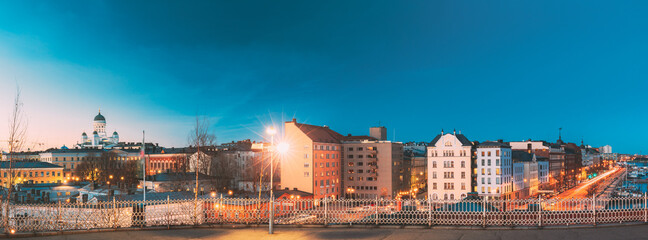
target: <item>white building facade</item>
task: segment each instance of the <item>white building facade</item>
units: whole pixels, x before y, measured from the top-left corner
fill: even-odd
[[[428,159],[428,195],[429,199],[462,199],[466,197],[467,193],[471,191],[471,161],[473,144],[463,134],[445,134],[443,133],[436,136],[427,149]]]
[[[548,174],[549,176],[549,165],[548,161],[538,161],[538,182],[539,184],[548,183],[549,181]]]
[[[479,144],[476,153],[477,159],[476,163],[477,177],[477,191],[478,195],[497,199],[509,199],[509,195],[513,191],[512,182],[512,168],[511,147],[505,143],[499,142],[484,142]]]

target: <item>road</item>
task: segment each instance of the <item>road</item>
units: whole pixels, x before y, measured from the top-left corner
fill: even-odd
[[[627,239],[647,239],[648,225],[641,225],[611,227],[556,229],[503,230],[463,229],[410,229],[376,228],[276,228],[275,234],[269,235],[266,228],[208,228],[161,230],[123,231],[61,235],[31,238],[41,240],[61,240],[65,239],[76,240],[127,239],[131,240],[144,239],[148,240],[195,239],[254,239],[258,240],[265,239],[286,240],[309,239],[374,239],[397,240],[424,239],[446,240],[495,239],[501,240],[538,239],[571,239],[575,240],[584,239],[588,240]]]
[[[588,181],[581,183],[575,187],[570,189],[555,196],[552,198],[561,199],[570,199],[574,198],[578,199],[592,197],[588,196],[587,189],[591,185],[600,181],[608,181],[609,179],[613,179],[616,174],[619,174],[622,168],[615,168],[600,175]]]

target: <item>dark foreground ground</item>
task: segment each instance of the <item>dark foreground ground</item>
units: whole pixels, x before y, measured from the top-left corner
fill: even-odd
[[[399,240],[422,239],[451,239],[455,240],[478,239],[509,239],[513,240],[576,239],[596,240],[611,239],[648,239],[648,225],[635,225],[631,226],[625,226],[586,228],[547,229],[515,230],[451,229],[396,229],[374,228],[275,228],[275,235],[269,235],[266,228],[198,228],[163,230],[123,231],[67,234],[20,239],[37,239],[41,240],[60,239],[98,240],[103,239],[133,240],[138,239],[150,240],[157,239],[230,239],[234,240],[283,239],[387,239]]]

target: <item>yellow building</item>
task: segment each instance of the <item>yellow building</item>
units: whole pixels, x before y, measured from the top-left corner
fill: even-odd
[[[45,162],[19,162],[13,162],[11,170],[9,168],[10,162],[0,162],[0,179],[2,186],[7,187],[9,186],[10,177],[13,173],[12,184],[26,183],[30,184],[43,183],[62,183],[64,178],[63,171],[63,167],[53,164]]]

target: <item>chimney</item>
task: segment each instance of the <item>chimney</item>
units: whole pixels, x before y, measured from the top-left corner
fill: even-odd
[[[297,191],[299,189],[297,188],[293,188],[293,190]]]
[[[498,139],[497,142],[499,143],[503,143],[503,140],[502,139]]]
[[[294,123],[296,123],[296,118],[293,118],[292,121]]]

